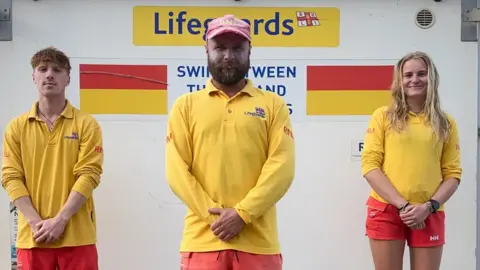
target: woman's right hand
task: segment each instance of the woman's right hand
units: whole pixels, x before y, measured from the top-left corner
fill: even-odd
[[[413,225],[415,226],[410,227],[410,229],[415,230],[421,230],[425,228],[425,222],[422,222],[418,224]]]

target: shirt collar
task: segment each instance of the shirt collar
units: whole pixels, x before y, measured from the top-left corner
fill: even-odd
[[[66,103],[66,105],[61,115],[62,116],[69,119],[73,118],[74,113],[73,112],[73,107],[67,98]],[[37,100],[37,102],[33,104],[29,112],[28,118],[31,119],[39,119],[37,112],[37,110],[39,102]]]
[[[409,115],[422,118],[426,116],[425,115],[424,111],[422,111],[417,114],[411,111],[408,111],[408,113]]]
[[[244,88],[239,92],[241,93],[245,93],[252,97],[253,96],[256,94],[256,89],[254,86],[252,81],[248,79],[246,79],[247,83]],[[212,82],[212,79],[208,79],[207,83],[206,87],[205,87],[209,94],[216,92],[220,92],[220,90],[215,87]]]

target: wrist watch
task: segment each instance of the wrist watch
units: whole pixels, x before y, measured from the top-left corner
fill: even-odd
[[[431,199],[427,202],[429,202],[430,209],[432,213],[435,213],[440,207],[440,205],[438,201]]]

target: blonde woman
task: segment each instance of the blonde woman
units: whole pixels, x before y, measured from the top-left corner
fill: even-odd
[[[445,238],[445,215],[443,206],[456,190],[461,178],[459,138],[455,120],[441,109],[438,93],[439,74],[431,58],[423,52],[415,52],[406,55],[398,61],[395,67],[392,88],[392,101],[390,105],[378,108],[370,119],[365,137],[362,161],[362,173],[371,187],[371,192],[367,202],[366,234],[369,238],[374,264],[376,270],[402,270],[405,242],[410,248],[411,270],[439,270]]]

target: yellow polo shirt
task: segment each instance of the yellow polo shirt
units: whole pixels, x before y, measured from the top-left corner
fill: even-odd
[[[460,182],[462,170],[460,164],[460,150],[457,126],[455,121],[449,114],[447,116],[451,126],[449,138],[445,143],[439,142],[431,127],[425,124],[426,120],[423,114],[410,113],[408,117],[407,130],[401,133],[389,129],[390,122],[386,114],[387,109],[385,105],[374,112],[369,122],[364,142],[362,158],[362,171],[363,175],[374,169],[380,168],[400,194],[410,203],[415,204],[423,203],[429,200],[435,193],[442,181],[451,178],[457,178]],[[372,189],[371,196],[379,201],[387,202]]]
[[[70,220],[66,226],[63,237],[56,242],[49,244],[35,242],[31,228],[20,211],[18,217],[18,234],[16,244],[17,248],[24,248],[43,247],[50,248],[94,244],[96,240],[96,225],[94,204],[92,193],[99,183],[102,171],[103,157],[102,135],[100,127],[93,117],[76,109],[67,100],[67,105],[61,115],[56,121],[51,133],[45,122],[38,117],[36,110],[38,103],[34,104],[30,111],[15,118],[8,123],[4,136],[3,145],[2,185],[8,193],[11,201],[23,196],[30,196],[33,204],[42,219],[54,218],[64,205],[71,191],[76,191],[85,196],[87,200],[82,207]]]
[[[188,207],[180,251],[200,252],[230,249],[259,254],[276,254],[280,252],[277,228],[276,204],[288,190],[294,178],[295,161],[294,138],[288,109],[284,101],[276,94],[258,89],[249,81],[243,90],[231,98],[215,88],[209,79],[205,89],[192,93],[185,94],[176,100],[169,115],[166,149],[166,175],[168,183],[173,191]],[[210,230],[210,226],[219,216],[209,214],[208,209],[213,207],[234,208],[247,223],[238,236],[227,242],[220,241]]]

